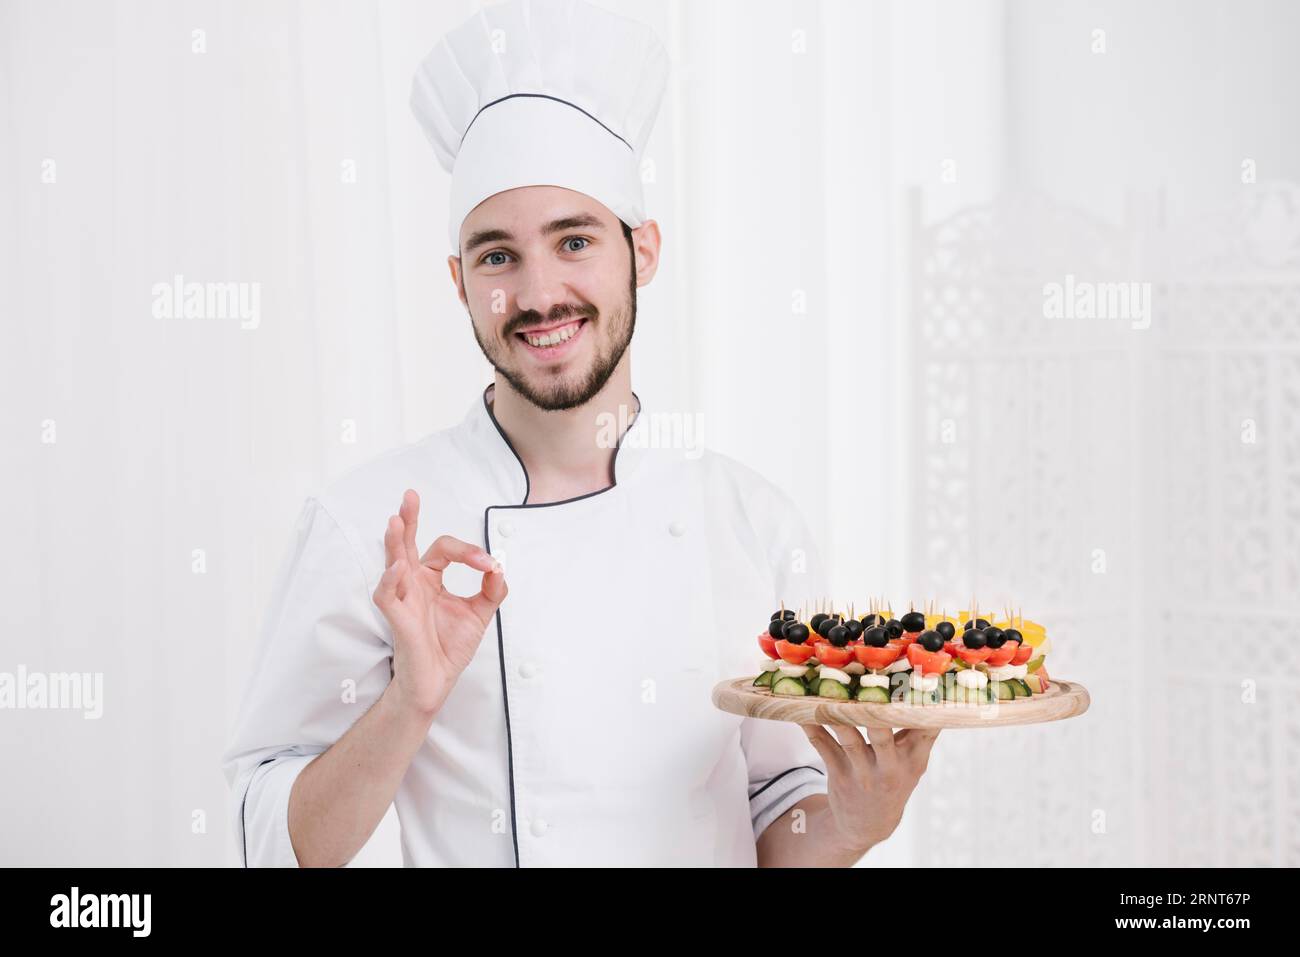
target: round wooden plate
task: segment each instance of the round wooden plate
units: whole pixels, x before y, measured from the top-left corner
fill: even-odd
[[[895,702],[886,704],[828,699],[815,696],[802,697],[773,695],[768,689],[752,686],[753,677],[723,681],[714,687],[711,701],[721,710],[738,715],[803,724],[832,724],[896,728],[974,728],[1042,723],[1070,718],[1087,711],[1091,698],[1082,684],[1052,679],[1048,691],[1040,695],[983,705],[961,705],[950,703],[923,705]]]

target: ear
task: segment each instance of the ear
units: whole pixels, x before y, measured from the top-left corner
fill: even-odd
[[[451,278],[457,289],[457,296],[468,311],[467,297],[461,272],[461,260],[459,256],[453,255],[449,255],[447,261]]]
[[[661,244],[660,231],[656,220],[648,220],[640,226],[632,229],[632,244],[637,276],[636,283],[638,287],[646,286],[655,276],[659,263]]]

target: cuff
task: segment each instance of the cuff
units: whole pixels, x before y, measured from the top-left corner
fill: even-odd
[[[750,810],[755,841],[759,839],[766,828],[800,801],[813,794],[827,793],[826,775],[819,768],[802,766],[787,770],[768,780],[750,795]]]
[[[243,856],[245,867],[281,867],[294,868],[300,866],[292,846],[287,820],[288,805],[292,786],[304,767],[318,755],[282,756],[263,763],[253,775],[242,805]]]

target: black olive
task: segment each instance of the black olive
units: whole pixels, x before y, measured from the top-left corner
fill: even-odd
[[[981,630],[989,628],[990,624],[987,620],[980,618],[973,623],[973,627]],[[968,620],[963,626],[963,630],[970,630],[972,627],[972,622]]]
[[[986,644],[986,638],[984,630],[973,629],[964,633],[962,641],[965,647],[976,650],[983,648]]]
[[[1015,641],[1023,645],[1024,641],[1022,633],[1013,628],[1009,628],[1003,631],[1003,634],[1006,640],[1011,641]]]
[[[955,628],[952,622],[946,621],[941,621],[936,626],[935,630],[947,641],[952,640],[955,634]]]
[[[926,651],[933,652],[937,652],[942,650],[944,646],[944,639],[936,630],[925,630],[919,636],[917,641]]]
[[[784,630],[784,639],[793,644],[802,644],[807,641],[810,635],[809,631],[806,625],[796,621],[786,622]]]
[[[826,637],[834,647],[842,647],[847,644],[849,633],[847,628],[843,625],[836,625],[830,628]]]
[[[813,615],[809,621],[809,626],[813,631],[817,631],[821,623],[829,617],[826,613],[818,613]]]
[[[917,632],[922,631],[925,627],[925,617],[924,613],[912,611],[902,616],[900,620],[905,632]]]
[[[769,626],[768,632],[771,637],[775,639],[780,639],[784,637],[782,629],[785,623],[774,618],[771,622]]]
[[[894,638],[901,637],[905,630],[902,624],[897,620],[890,620],[884,626],[890,637]]]
[[[866,614],[861,620],[864,629],[876,626],[883,626],[886,620],[881,614]]]
[[[793,620],[796,618],[796,614],[794,610],[788,609],[783,612],[779,609],[772,613],[770,620],[774,621],[779,619],[786,620]]]
[[[1004,632],[1000,629],[993,627],[982,630],[988,647],[995,649],[1002,647],[1005,643],[1006,639]]]
[[[885,628],[878,626],[873,626],[864,630],[862,634],[862,640],[865,645],[872,647],[883,647],[887,644],[889,636]]]
[[[836,625],[835,620],[829,617],[822,620],[814,630],[820,636],[824,638],[828,636],[829,629]]]
[[[855,619],[849,619],[843,623],[848,632],[850,640],[856,640],[860,638],[864,630],[862,623]]]

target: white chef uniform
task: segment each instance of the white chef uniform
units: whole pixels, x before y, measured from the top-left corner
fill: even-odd
[[[420,551],[441,533],[482,545],[505,564],[509,593],[470,664],[455,685],[395,794],[404,861],[409,866],[688,865],[753,866],[757,835],[798,801],[826,788],[825,766],[798,725],[729,715],[711,705],[710,690],[719,679],[757,674],[760,654],[756,638],[780,599],[789,608],[825,592],[818,550],[790,497],[752,470],[720,453],[659,447],[652,408],[643,406],[614,453],[615,483],[606,489],[558,503],[527,504],[528,475],[490,409],[494,385],[474,400],[462,422],[351,470],[305,503],[269,609],[250,683],[225,760],[238,851],[247,866],[297,866],[286,823],[290,787],[305,765],[339,739],[377,699],[391,680],[392,631],[370,598],[386,566],[382,532],[408,486],[421,494]],[[476,592],[480,574],[453,564],[445,581],[460,595]]]

